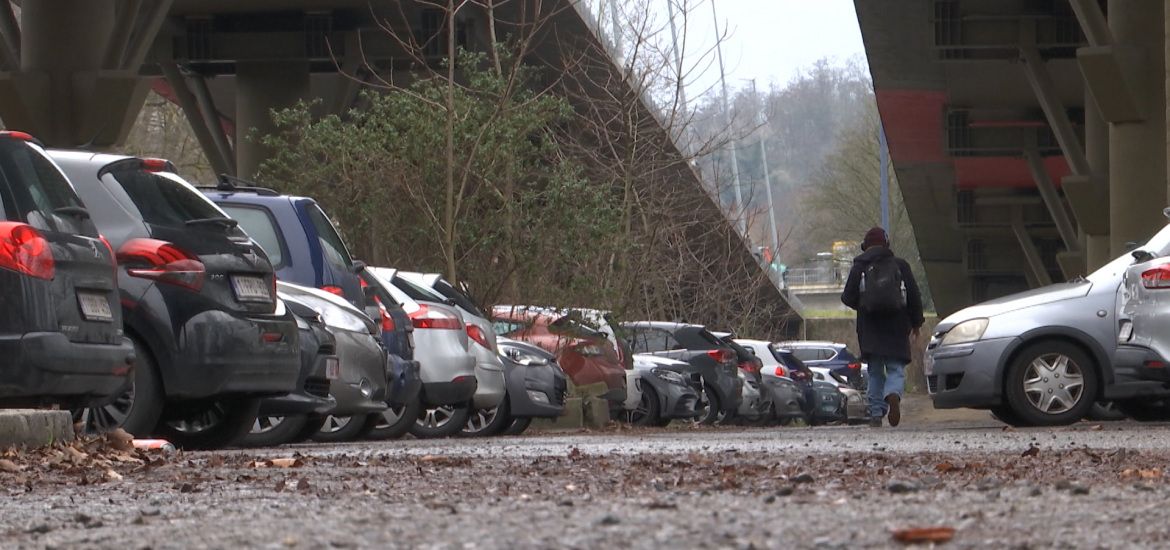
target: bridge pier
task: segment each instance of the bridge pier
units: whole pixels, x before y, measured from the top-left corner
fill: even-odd
[[[271,110],[292,107],[297,101],[310,97],[310,74],[308,60],[271,62],[258,61],[238,62],[236,68],[236,136],[235,143],[237,174],[244,179],[253,179],[261,164],[271,156],[271,151],[256,140],[252,134],[266,135],[277,131],[270,114]]]

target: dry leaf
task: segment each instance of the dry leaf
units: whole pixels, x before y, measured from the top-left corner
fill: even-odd
[[[288,468],[297,467],[302,465],[298,458],[276,458],[268,461],[269,466],[281,468]]]
[[[117,472],[109,468],[105,473],[106,478],[111,481],[121,481],[123,478],[123,476]]]
[[[900,529],[893,532],[893,539],[904,544],[927,543],[944,543],[950,541],[953,537],[955,533],[955,529],[950,527],[943,527],[912,528]]]
[[[1021,453],[1021,457],[1033,457],[1039,454],[1039,447],[1035,446],[1030,446],[1029,448]]]
[[[19,466],[10,460],[6,459],[0,459],[0,470],[8,472],[20,472],[23,468]]]

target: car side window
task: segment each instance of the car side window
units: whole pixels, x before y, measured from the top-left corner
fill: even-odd
[[[821,350],[823,355],[824,355],[823,359],[827,360],[831,360],[837,357],[837,350],[830,348],[826,348]]]
[[[246,233],[258,243],[268,256],[274,267],[279,268],[284,266],[283,248],[280,234],[271,215],[266,209],[248,206],[226,205],[221,205],[222,209],[232,218],[237,220]]]
[[[320,208],[314,204],[310,204],[306,209],[309,218],[317,233],[318,239],[327,260],[333,265],[345,269],[352,267],[353,261],[344,243],[332,223]]]
[[[524,326],[522,324],[499,319],[494,319],[492,323],[493,331],[500,336],[505,336],[520,331]]]
[[[819,350],[815,348],[797,348],[792,350],[792,354],[803,362],[803,361],[820,360],[820,355]]]

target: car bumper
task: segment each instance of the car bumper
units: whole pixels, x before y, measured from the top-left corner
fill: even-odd
[[[420,366],[418,361],[404,359],[394,354],[388,355],[390,376],[390,387],[387,402],[393,405],[400,405],[409,402],[418,397],[422,387],[422,383],[419,372]]]
[[[1164,397],[1170,394],[1170,362],[1152,349],[1143,346],[1127,345],[1119,345],[1114,355],[1113,361],[1114,383],[1107,386],[1105,390],[1105,398],[1109,400],[1119,400],[1146,397]]]
[[[701,413],[697,409],[699,402],[699,393],[689,385],[682,385],[661,379],[651,373],[647,373],[643,378],[643,383],[650,383],[660,399],[659,408],[661,419],[689,419],[697,416]]]
[[[802,405],[803,398],[801,389],[793,382],[771,377],[764,377],[763,387],[770,395],[772,400],[773,412],[776,418],[781,419],[799,418],[805,415]]]
[[[0,336],[0,356],[5,358],[0,369],[0,400],[32,398],[52,402],[57,399],[85,402],[110,396],[125,386],[134,360],[134,346],[126,339],[119,345],[73,343],[62,333],[46,332]]]
[[[813,403],[810,414],[813,419],[822,422],[834,422],[846,420],[846,416],[844,395],[835,387],[829,384],[815,384],[812,389]]]
[[[477,388],[473,397],[473,408],[478,409],[491,409],[500,405],[503,401],[506,391],[506,383],[505,374],[499,362],[485,364],[481,362],[476,365],[475,372],[475,377],[477,381]]]
[[[176,360],[179,368],[171,370],[171,377],[165,381],[168,398],[183,399],[196,399],[226,394],[273,395],[286,394],[296,389],[301,367],[296,323],[291,315],[280,317],[252,317],[238,316],[222,311],[206,311],[189,320],[180,331]],[[265,342],[261,337],[266,334],[280,334],[279,342]]]
[[[555,418],[561,415],[564,409],[567,387],[567,379],[563,372],[556,365],[532,366],[521,365],[505,360],[504,366],[510,414],[515,417]]]
[[[999,338],[965,344],[935,347],[927,351],[925,370],[928,391],[936,409],[961,407],[984,408],[1000,405],[1002,401],[1002,385],[998,379],[999,366],[1003,363],[1005,353],[1014,347],[1017,338]]]
[[[336,400],[330,393],[332,383],[327,377],[326,364],[332,359],[337,359],[336,355],[318,355],[314,360],[308,372],[304,372],[300,382],[300,388],[296,391],[280,397],[267,398],[261,401],[260,414],[278,416],[300,414],[323,414],[336,408]]]
[[[341,378],[331,381],[330,394],[336,399],[336,407],[329,413],[338,416],[345,416],[365,413],[380,412],[387,408],[386,401],[388,386],[386,367],[387,356],[377,341],[369,334],[336,329],[332,331],[336,339],[336,349],[340,362]]]
[[[465,376],[449,382],[424,382],[422,386],[421,397],[423,404],[429,407],[445,405],[460,405],[473,399],[478,385],[476,378],[472,376]]]

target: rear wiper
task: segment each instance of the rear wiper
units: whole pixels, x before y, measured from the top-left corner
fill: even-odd
[[[216,224],[225,226],[231,228],[238,227],[238,221],[232,218],[224,217],[215,217],[213,218],[202,218],[189,220],[184,223],[188,226],[203,225],[212,225]]]
[[[79,206],[67,206],[54,209],[52,213],[67,215],[79,218],[88,219],[91,217],[87,209]]]

